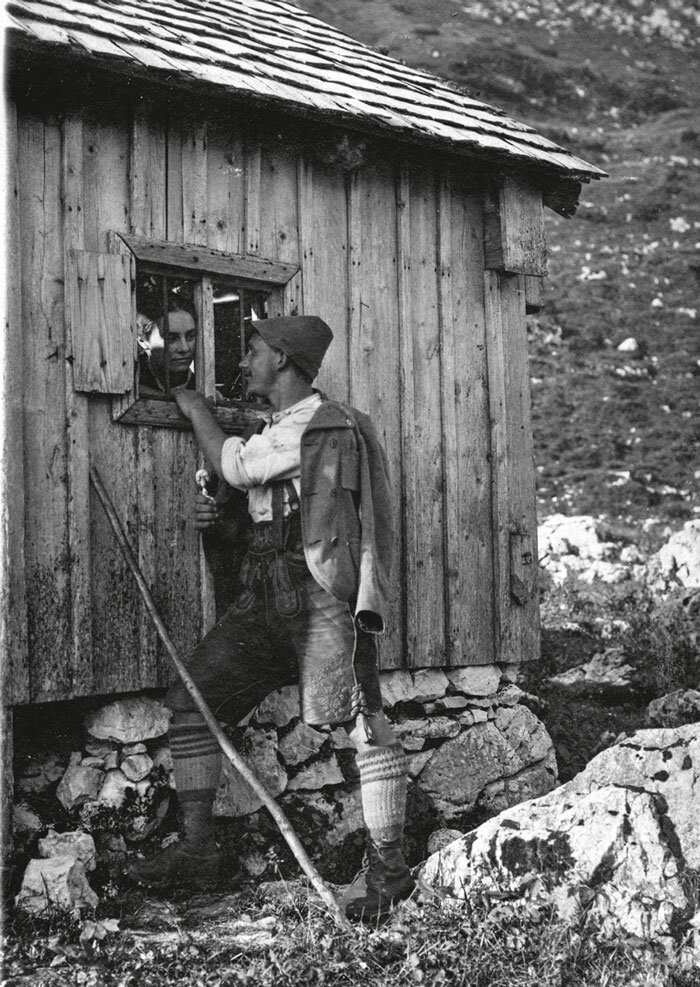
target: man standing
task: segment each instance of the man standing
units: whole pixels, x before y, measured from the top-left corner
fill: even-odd
[[[333,336],[328,326],[317,316],[296,316],[257,321],[242,367],[248,394],[268,400],[272,418],[260,433],[245,438],[225,436],[200,392],[180,390],[174,392],[180,410],[191,421],[198,444],[216,473],[232,487],[246,492],[250,519],[247,551],[241,567],[239,591],[232,606],[194,651],[188,669],[214,714],[236,723],[273,689],[298,680],[302,718],[310,725],[342,725],[356,747],[364,819],[368,836],[367,892],[347,905],[349,916],[372,920],[387,914],[393,901],[407,897],[415,886],[401,849],[406,799],[406,758],[382,710],[376,655],[376,634],[384,629],[395,511],[383,448],[367,415],[325,398],[311,386]],[[132,864],[129,875],[143,884],[162,887],[176,883],[204,887],[217,877],[221,862],[213,831],[213,804],[221,770],[221,752],[183,685],[175,684],[165,698],[173,712],[170,739],[176,787],[183,818],[184,837],[151,860]],[[198,494],[195,525],[202,531],[221,519],[219,505]],[[263,657],[254,644],[265,638],[273,643],[272,655]]]

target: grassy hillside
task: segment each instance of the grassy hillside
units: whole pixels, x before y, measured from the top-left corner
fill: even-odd
[[[577,217],[567,221],[547,211],[550,258],[545,309],[530,324],[532,389],[541,512],[604,512],[631,518],[653,515],[678,523],[700,511],[700,434],[697,411],[700,372],[698,259],[700,255],[700,45],[700,13],[687,2],[672,0],[661,5],[645,0],[620,0],[616,3],[551,0],[488,0],[468,4],[444,0],[300,0],[304,8],[367,44],[459,84],[465,91],[498,106],[609,172],[610,179],[585,187]],[[617,346],[631,336],[638,342],[637,351],[618,351]]]

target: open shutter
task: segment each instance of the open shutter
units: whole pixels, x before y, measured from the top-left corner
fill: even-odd
[[[134,387],[135,342],[132,321],[132,292],[131,259],[128,254],[111,254],[77,250],[70,250],[66,283],[67,315],[71,331],[74,387],[76,391],[110,394],[123,394]]]

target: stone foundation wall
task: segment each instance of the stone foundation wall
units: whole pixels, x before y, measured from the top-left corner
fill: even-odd
[[[414,862],[424,857],[429,833],[443,827],[466,829],[520,801],[549,792],[557,782],[555,754],[546,729],[526,705],[528,697],[515,685],[516,668],[491,665],[447,670],[394,671],[382,673],[382,691],[387,713],[409,758],[410,782],[406,834],[408,855]],[[19,826],[43,832],[47,823],[32,805],[32,796],[52,786],[70,822],[97,835],[106,827],[113,850],[115,830],[123,839],[125,853],[142,845],[147,837],[160,838],[175,827],[174,799],[168,797],[172,780],[167,743],[168,713],[157,700],[136,696],[112,702],[86,716],[83,749],[72,751],[65,766],[55,757],[20,768],[18,780],[19,799],[15,814]],[[309,726],[300,721],[297,688],[287,687],[272,693],[231,733],[255,772],[282,806],[326,877],[341,881],[352,875],[361,858],[364,840],[355,753],[343,729]],[[226,762],[214,810],[221,821],[222,842],[234,849],[243,867],[254,876],[262,875],[286,849],[258,799]]]

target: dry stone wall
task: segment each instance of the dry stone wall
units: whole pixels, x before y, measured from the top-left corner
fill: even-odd
[[[448,826],[462,829],[516,803],[550,791],[557,782],[554,750],[544,727],[526,705],[528,698],[515,684],[516,668],[491,665],[449,670],[398,671],[381,673],[385,709],[408,756],[410,776],[407,849],[415,863],[424,856],[430,831]],[[172,772],[167,742],[168,712],[159,701],[143,695],[115,701],[93,712],[85,719],[86,739],[61,768],[53,753],[42,764],[32,763],[18,779],[19,798],[15,814],[18,835],[28,843],[53,820],[42,819],[32,801],[35,793],[52,789],[70,822],[93,834],[107,826],[112,847],[116,827],[127,854],[140,848],[149,836],[159,840],[175,823]],[[353,747],[343,729],[309,726],[300,721],[297,687],[287,687],[271,693],[233,732],[234,739],[258,776],[285,809],[321,869],[331,879],[342,880],[351,877],[360,860],[364,843],[358,774]],[[255,795],[226,762],[215,805],[224,838],[228,830],[243,868],[257,877],[274,863],[275,832]]]

